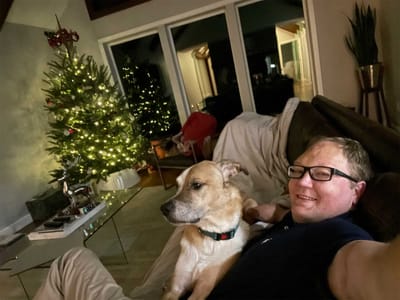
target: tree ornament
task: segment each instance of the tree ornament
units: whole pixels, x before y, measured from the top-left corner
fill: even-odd
[[[55,105],[56,104],[52,101],[51,100],[50,98],[46,98],[46,105],[49,107],[54,107]]]

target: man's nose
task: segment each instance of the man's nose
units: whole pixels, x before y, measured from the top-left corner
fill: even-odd
[[[302,177],[298,179],[298,184],[300,185],[307,186],[311,186],[313,182],[313,180],[310,175],[309,171],[306,171]]]

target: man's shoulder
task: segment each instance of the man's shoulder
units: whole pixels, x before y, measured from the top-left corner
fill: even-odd
[[[330,218],[320,222],[312,224],[309,228],[310,234],[312,238],[318,237],[318,240],[322,243],[327,243],[332,242],[335,244],[343,245],[351,241],[356,240],[373,240],[372,236],[366,231],[362,228],[353,222],[351,214],[346,214],[336,217]]]

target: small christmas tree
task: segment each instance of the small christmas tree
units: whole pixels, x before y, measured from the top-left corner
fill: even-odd
[[[160,81],[158,71],[155,65],[147,63],[136,64],[130,57],[126,57],[121,71],[121,76],[125,91],[126,96],[129,103],[130,110],[140,125],[142,135],[149,139],[159,139],[179,131],[180,125],[176,108],[170,97],[165,96]]]
[[[50,70],[44,73],[46,77],[45,82],[49,85],[48,89],[43,89],[47,96],[45,108],[50,114],[50,128],[48,135],[52,146],[46,149],[55,156],[57,161],[62,165],[69,164],[73,161],[77,162],[68,172],[70,183],[85,183],[92,179],[106,179],[110,173],[132,167],[144,158],[147,150],[145,138],[140,134],[138,126],[129,111],[127,102],[115,84],[111,83],[109,72],[105,66],[98,66],[91,56],[79,56],[73,43],[78,41],[79,37],[76,32],[68,31],[61,27],[57,19],[59,30],[55,32],[45,32],[49,45],[57,50],[56,59],[48,63]],[[50,172],[55,181],[63,175],[63,169],[59,168]]]

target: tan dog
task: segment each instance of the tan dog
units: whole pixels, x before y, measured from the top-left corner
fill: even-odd
[[[249,233],[249,225],[242,220],[242,210],[258,205],[253,199],[244,199],[242,193],[227,179],[243,170],[238,163],[230,161],[215,162],[209,161],[203,161],[185,170],[177,179],[178,187],[177,193],[160,207],[162,212],[171,224],[185,226],[180,244],[181,250],[174,272],[164,292],[163,300],[179,299],[179,297],[192,290],[192,294],[188,299],[205,299],[217,283],[234,263],[248,239]]]

